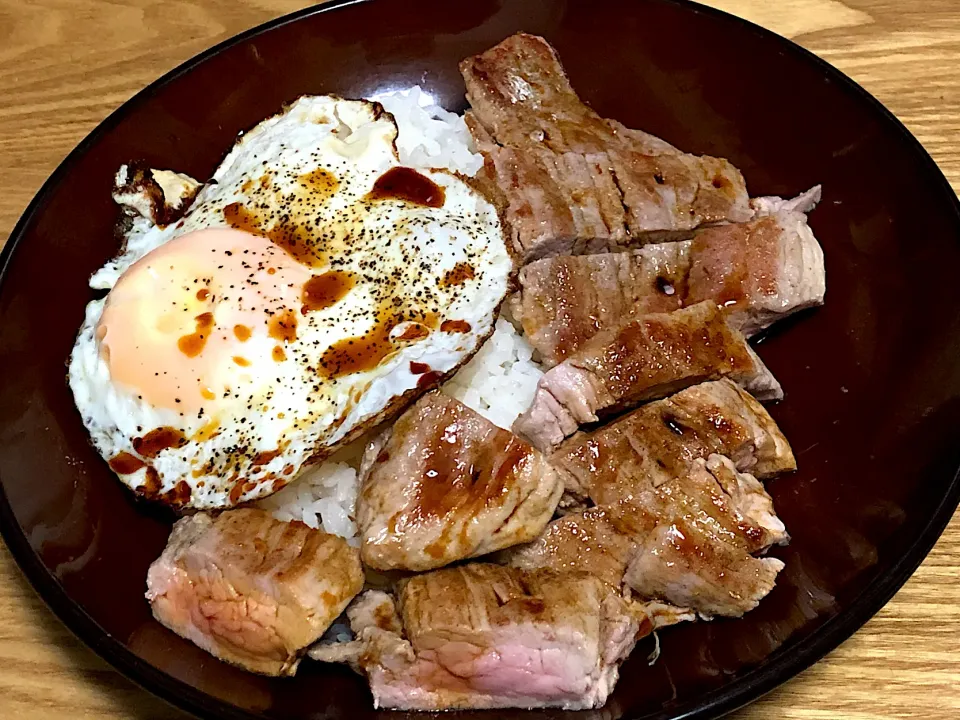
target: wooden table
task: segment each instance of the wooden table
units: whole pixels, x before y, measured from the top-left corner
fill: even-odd
[[[295,0],[0,0],[0,238],[6,238],[23,209],[61,159],[104,117],[143,86],[192,55],[244,29],[310,3]],[[734,716],[740,720],[787,718],[846,720],[911,717],[944,720],[960,717],[960,519],[958,515],[924,564],[888,606],[838,650],[788,684]],[[801,43],[860,82],[902,119],[933,156],[956,188],[960,188],[960,0],[713,0],[707,3],[747,18]],[[178,719],[186,716],[128,682],[75,639],[43,605],[21,575],[5,547],[0,544],[0,718],[89,719],[95,718]]]

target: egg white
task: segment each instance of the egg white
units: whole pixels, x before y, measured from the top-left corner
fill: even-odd
[[[412,371],[411,362],[429,367],[431,372],[448,373],[468,359],[491,332],[512,268],[496,209],[466,183],[448,172],[422,171],[446,193],[443,207],[433,208],[390,199],[370,203],[367,198],[378,177],[399,164],[395,146],[397,127],[392,117],[376,104],[329,97],[304,97],[242,136],[178,223],[158,226],[143,199],[123,190],[129,169],[120,168],[116,197],[132,217],[123,251],[91,278],[91,287],[108,291],[135,262],[170,240],[195,230],[229,225],[223,210],[233,203],[285,212],[293,224],[309,220],[329,234],[321,244],[327,261],[361,279],[336,305],[301,317],[296,340],[288,346],[290,361],[265,365],[273,341],[253,337],[245,352],[258,360],[249,369],[233,371],[237,397],[220,399],[199,416],[145,403],[134,388],[114,382],[95,333],[105,299],[90,302],[69,363],[69,382],[82,417],[100,454],[108,461],[124,452],[136,456],[133,441],[156,428],[175,427],[189,439],[183,446],[164,449],[153,458],[141,457],[149,466],[118,477],[132,489],[177,506],[201,509],[222,508],[270,495],[295,478],[305,464],[323,458],[417,388],[424,373]],[[373,324],[372,309],[385,294],[437,314],[435,326],[425,339],[401,344],[375,367],[335,378],[319,378],[315,368],[324,350],[341,339],[363,336]],[[321,167],[337,177],[337,191],[324,198],[305,197],[301,177]],[[443,281],[458,264],[469,264],[474,276],[448,286]],[[193,192],[189,177],[169,175],[167,187]],[[467,322],[469,332],[441,332],[444,319]],[[251,459],[261,453],[278,453],[259,467]],[[259,210],[263,225],[270,213]]]

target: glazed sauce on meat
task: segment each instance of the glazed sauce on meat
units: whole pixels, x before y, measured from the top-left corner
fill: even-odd
[[[394,167],[379,177],[367,197],[371,200],[384,200],[391,199],[404,201],[413,204],[429,207],[438,208],[442,207],[445,201],[445,191],[429,178],[410,168],[404,167]]]
[[[671,296],[676,294],[676,289],[670,280],[659,275],[656,279],[656,287],[659,292],[665,295]]]
[[[324,309],[332,306],[345,297],[355,284],[353,273],[335,270],[314,276],[304,284],[302,295],[303,306],[300,311],[304,314]]]
[[[156,457],[162,450],[181,447],[187,442],[184,434],[176,428],[165,426],[149,431],[146,435],[133,439],[132,443],[135,451],[143,457],[152,458]]]
[[[663,423],[670,431],[679,436],[683,436],[684,432],[683,426],[674,418],[665,414],[662,418]]]
[[[468,457],[464,457],[459,422],[455,420],[440,427],[437,436],[425,448],[423,477],[418,486],[418,510],[422,516],[442,517],[453,510],[474,514],[469,510],[470,505],[483,506],[489,501],[499,497],[507,488],[527,454],[524,444],[518,439],[503,432],[497,434],[489,445],[482,447],[478,444],[467,449]],[[467,458],[473,461],[468,465],[463,462]]]
[[[460,424],[455,421],[439,428],[439,434],[429,445],[425,453],[425,472],[416,486],[418,494],[416,512],[420,519],[442,518],[449,513],[456,512],[468,517],[476,515],[484,508],[500,502],[527,456],[527,449],[520,440],[505,433],[498,433],[487,447],[476,445],[465,450],[459,447]],[[425,553],[435,558],[443,557],[453,539],[450,534],[454,526],[448,525],[437,540],[424,548]],[[465,523],[461,529],[458,542],[465,545],[469,542],[469,523]]]
[[[121,452],[109,461],[109,467],[115,472],[119,474],[131,474],[139,470],[145,466],[144,462],[132,454],[125,452]]]
[[[178,347],[182,353],[188,357],[195,357],[201,353],[205,346],[212,330],[215,324],[213,313],[207,312],[199,315],[195,318],[195,332],[187,335],[181,336],[178,340]]]
[[[749,223],[717,227],[695,237],[690,252],[692,267],[687,305],[704,300],[714,300],[719,306],[728,306],[743,302],[756,292],[769,296],[777,294],[776,276],[778,237],[781,231],[776,219],[768,217]]]

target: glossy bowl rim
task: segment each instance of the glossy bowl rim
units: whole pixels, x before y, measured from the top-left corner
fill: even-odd
[[[786,652],[775,651],[771,659],[732,682],[675,707],[626,720],[703,720],[720,717],[754,701],[805,670],[847,640],[869,620],[897,593],[931,551],[960,505],[960,471],[958,467],[937,507],[908,549],[887,572],[871,580],[848,606]],[[244,711],[182,682],[142,660],[118,640],[109,635],[67,593],[32,548],[15,517],[0,482],[0,533],[16,562],[41,599],[75,636],[127,678],[169,703],[196,716],[230,720],[261,720],[264,716]],[[374,0],[330,0],[275,18],[231,37],[181,63],[132,96],[103,120],[65,157],[35,195],[16,224],[0,254],[0,284],[4,281],[10,260],[33,217],[41,211],[53,190],[93,143],[112,130],[130,109],[150,100],[158,90],[209,59],[246,40],[308,17]],[[935,182],[960,224],[960,201],[938,165],[918,140],[892,112],[855,81],[823,59],[790,40],[745,19],[689,0],[650,0],[740,25],[744,30],[776,43],[787,53],[808,64],[839,86],[840,90],[865,104],[905,141],[915,157],[921,161],[921,172]]]

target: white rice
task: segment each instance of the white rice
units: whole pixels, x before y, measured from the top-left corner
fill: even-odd
[[[517,416],[530,406],[539,380],[544,375],[540,365],[532,360],[533,349],[524,337],[518,333],[510,323],[500,317],[497,322],[494,333],[473,358],[445,384],[444,391],[462,402],[501,428],[510,429]]]
[[[528,407],[543,371],[532,359],[533,351],[528,342],[505,320],[499,318],[493,334],[474,357],[442,389],[502,428],[509,429],[516,417]],[[309,468],[282,490],[256,504],[283,521],[301,521],[310,527],[345,537],[353,544],[359,544],[354,516],[358,485],[357,469],[366,439],[362,437],[323,463]],[[444,169],[473,176],[483,164],[482,156],[472,151],[472,140],[463,118],[433,104],[432,99],[417,86],[408,90],[390,92],[373,97],[395,116],[399,130],[397,145],[401,163],[427,169]]]
[[[422,91],[418,85],[410,89],[379,94],[369,98],[379,102],[395,117],[399,130],[397,147],[401,163],[410,166],[431,169],[445,169],[471,176],[475,175],[483,165],[483,156],[473,151],[472,138],[463,117],[447,111],[433,103],[432,97]]]

